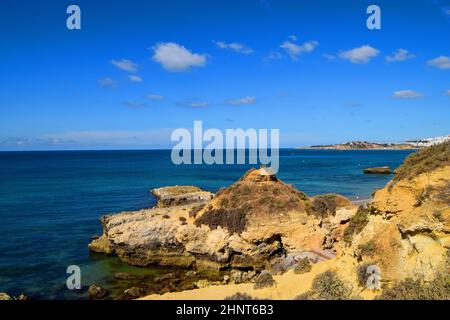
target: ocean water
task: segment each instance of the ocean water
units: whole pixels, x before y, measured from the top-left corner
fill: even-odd
[[[35,299],[83,299],[87,293],[68,291],[65,286],[67,265],[81,266],[83,287],[95,282],[107,286],[114,273],[121,271],[142,274],[158,272],[157,268],[138,268],[125,265],[115,258],[89,254],[87,247],[92,235],[101,234],[99,216],[125,210],[135,210],[152,206],[156,203],[149,190],[156,187],[185,184],[194,185],[213,192],[234,182],[249,169],[252,165],[173,165],[170,159],[170,150],[153,150],[149,151],[75,151],[53,152],[0,152],[0,243],[0,292],[7,292],[12,295],[23,293]],[[309,150],[282,149],[280,153],[280,169],[277,176],[309,195],[333,192],[342,194],[352,199],[368,198],[375,189],[383,187],[393,176],[381,175],[363,175],[362,168],[387,165],[395,169],[411,151],[377,150],[367,151]]]

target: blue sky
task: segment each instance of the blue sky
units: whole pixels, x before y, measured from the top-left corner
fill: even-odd
[[[0,150],[162,148],[171,147],[170,134],[174,128],[191,128],[194,120],[202,120],[204,128],[280,128],[281,146],[289,147],[357,140],[394,141],[450,134],[450,1],[363,1],[293,1],[248,0],[244,1],[187,1],[12,1],[0,2],[0,36],[2,44],[0,54]],[[66,26],[66,7],[76,3],[81,9],[81,30],[68,30]],[[381,30],[368,30],[366,9],[372,3],[381,7]]]

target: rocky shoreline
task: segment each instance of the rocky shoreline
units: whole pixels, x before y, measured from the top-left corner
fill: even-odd
[[[172,286],[158,292],[135,291],[152,299],[165,299],[192,298],[207,299],[214,297],[222,299],[232,292],[239,298],[251,296],[255,298],[294,298],[292,289],[297,288],[302,297],[320,297],[316,287],[322,276],[330,281],[341,281],[342,287],[349,287],[347,298],[356,296],[369,299],[386,294],[402,281],[423,281],[423,286],[434,283],[438,269],[448,275],[450,236],[450,143],[425,149],[408,157],[385,188],[377,191],[369,202],[358,207],[343,196],[332,194],[309,197],[279,179],[265,168],[251,170],[231,186],[221,189],[215,195],[191,186],[180,186],[157,189],[158,205],[154,208],[105,216],[101,218],[104,232],[88,246],[91,251],[116,256],[126,263],[143,267],[158,265],[183,268],[186,274],[198,273],[202,278],[183,288],[178,285],[181,281],[173,281]],[[359,270],[374,263],[381,269],[383,289],[369,290],[361,279],[365,275]],[[438,291],[450,297],[450,282],[443,281]],[[302,280],[309,285],[295,287],[290,283]],[[167,276],[168,281],[179,277]],[[214,293],[210,289],[214,285]]]
[[[278,272],[283,272],[293,267],[296,261],[306,257],[312,261],[321,261],[334,257],[338,243],[342,238],[345,226],[358,207],[341,195],[329,194],[310,198],[301,192],[279,180],[268,169],[252,169],[234,184],[221,190],[215,195],[191,186],[181,186],[160,188],[152,191],[159,203],[153,208],[104,216],[100,219],[104,230],[103,235],[94,239],[88,246],[92,252],[118,256],[120,260],[132,265],[146,267],[154,265],[176,267],[203,272],[218,274],[223,273],[220,283],[234,283],[249,282],[263,270],[268,269]]]
[[[158,200],[156,207],[130,212],[122,212],[101,217],[103,234],[92,239],[88,249],[93,253],[114,256],[126,264],[150,269],[166,267],[165,271],[150,275],[141,275],[123,272],[116,273],[112,281],[118,284],[114,293],[95,284],[83,289],[93,299],[321,299],[450,299],[450,142],[427,148],[410,155],[394,173],[393,179],[383,188],[374,192],[372,199],[357,204],[338,194],[327,194],[310,197],[280,180],[267,168],[251,169],[233,184],[213,194],[193,186],[172,186],[151,190]],[[367,271],[369,266],[376,266],[380,281],[378,288],[369,286]],[[1,300],[25,300],[27,296],[13,297],[0,293]]]

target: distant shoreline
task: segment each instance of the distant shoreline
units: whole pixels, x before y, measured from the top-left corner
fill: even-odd
[[[378,150],[399,151],[416,151],[420,149],[421,148],[348,148],[328,147],[298,147],[294,149],[301,150],[327,150],[348,151],[359,151],[359,150],[363,151]]]

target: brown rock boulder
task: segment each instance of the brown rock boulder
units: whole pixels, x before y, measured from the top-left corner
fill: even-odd
[[[391,172],[391,171],[390,167],[386,166],[382,167],[376,167],[363,169],[363,173],[368,174],[390,174]]]

